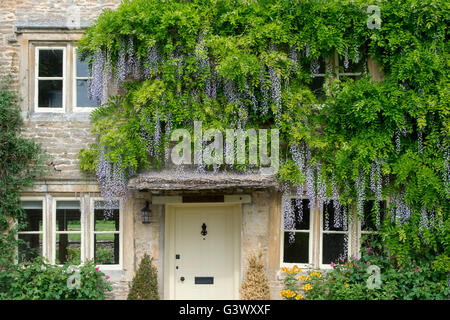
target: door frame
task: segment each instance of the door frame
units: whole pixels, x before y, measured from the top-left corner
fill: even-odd
[[[242,207],[241,203],[187,203],[183,204],[165,204],[165,224],[164,241],[165,245],[164,264],[164,300],[173,300],[175,297],[175,210],[178,208],[197,207],[201,208],[212,207],[230,207],[232,210],[231,214],[233,229],[232,246],[233,244],[234,286],[234,299],[239,299],[240,274],[241,256],[241,245]]]

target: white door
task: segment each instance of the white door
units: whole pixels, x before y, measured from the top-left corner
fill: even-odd
[[[172,257],[170,264],[173,287],[172,299],[204,300],[227,299],[238,299],[239,273],[240,229],[239,216],[239,206],[233,205],[212,205],[187,205],[175,206],[170,212],[174,235],[171,253]]]

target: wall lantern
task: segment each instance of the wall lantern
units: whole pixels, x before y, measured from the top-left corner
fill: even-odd
[[[150,224],[151,210],[149,206],[150,205],[149,201],[146,201],[146,205],[142,210],[141,208],[142,219],[142,223],[145,224]]]

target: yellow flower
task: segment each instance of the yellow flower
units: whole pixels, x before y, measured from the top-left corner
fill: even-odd
[[[308,275],[307,280],[310,281],[311,279],[310,275],[309,277]]]
[[[345,286],[348,287],[349,287],[348,283],[345,283]]]
[[[307,284],[303,286],[303,290],[304,290],[308,291],[312,289],[312,286],[309,284]]]
[[[298,294],[296,297],[296,300],[304,299],[304,296],[302,294]]]
[[[302,274],[299,278],[299,281],[303,281],[306,277],[303,275]]]

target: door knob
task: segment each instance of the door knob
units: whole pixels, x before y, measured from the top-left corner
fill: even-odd
[[[186,278],[182,276],[181,278],[180,276],[180,280],[183,282],[185,279]]]

